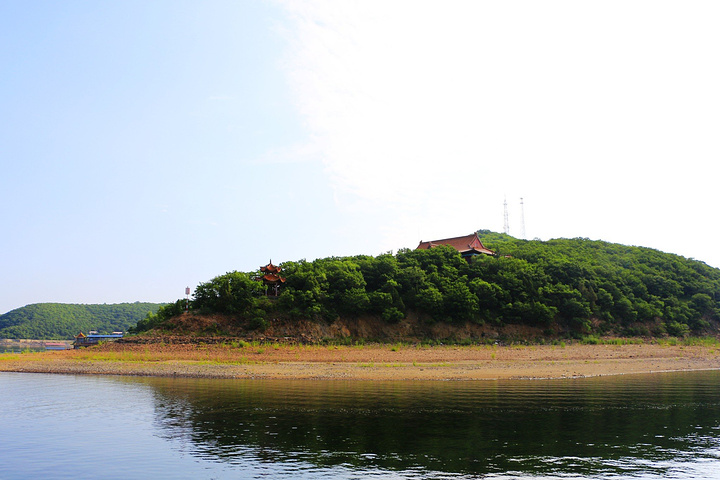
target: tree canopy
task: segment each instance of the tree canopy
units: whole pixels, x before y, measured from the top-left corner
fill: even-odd
[[[268,301],[256,273],[231,272],[199,285],[190,304],[193,311],[230,314],[249,321],[254,327],[262,327],[271,315],[328,320],[347,315],[375,315],[389,322],[397,322],[413,310],[426,322],[520,324],[540,327],[549,331],[636,335],[680,335],[702,331],[720,318],[720,271],[699,261],[642,247],[627,246],[588,239],[522,240],[489,231],[479,231],[484,244],[498,253],[494,257],[480,255],[466,261],[451,247],[441,246],[426,250],[403,249],[394,254],[388,253],[376,256],[331,257],[314,260],[287,261],[281,265],[286,282],[277,301]],[[150,328],[181,312],[182,300],[150,315],[138,325],[138,331]]]

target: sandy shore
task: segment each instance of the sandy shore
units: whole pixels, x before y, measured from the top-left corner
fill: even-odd
[[[139,346],[108,345],[80,350],[0,355],[0,371],[76,374],[95,374],[224,378],[307,379],[408,380],[481,380],[567,378],[640,373],[720,369],[720,348],[716,346],[692,346],[640,344],[634,345],[501,346],[441,346],[427,347],[379,345],[369,346],[291,346],[287,345],[201,346],[167,345]]]

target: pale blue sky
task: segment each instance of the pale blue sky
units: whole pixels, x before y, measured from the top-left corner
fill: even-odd
[[[524,196],[527,237],[586,237],[655,248],[720,265],[715,243],[720,120],[719,9],[715,2],[623,1],[592,2],[252,1],[0,1],[0,173],[1,217],[0,313],[36,302],[97,303],[176,300],[188,287],[234,269],[250,271],[265,263],[338,255],[371,254],[415,246],[421,240],[468,234],[477,229],[503,230],[503,198],[509,199],[511,233],[519,237],[519,198]]]

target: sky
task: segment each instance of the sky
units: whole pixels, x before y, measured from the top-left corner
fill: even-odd
[[[720,150],[720,3],[713,1],[409,1],[65,0],[0,1],[0,314],[31,303],[170,302],[183,297],[185,289],[230,271],[253,271],[266,263],[362,254],[372,255],[414,247],[421,241],[465,235],[479,229],[503,232],[505,201],[512,236],[530,239],[583,237],[659,249],[720,267],[716,211]]]

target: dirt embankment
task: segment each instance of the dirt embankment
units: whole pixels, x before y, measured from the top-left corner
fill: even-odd
[[[154,332],[152,338],[144,339],[140,337],[124,341],[158,343],[178,343],[172,339],[176,336],[186,337],[190,336],[198,338],[196,343],[216,343],[218,336],[241,338],[250,341],[279,341],[285,343],[313,344],[328,341],[348,340],[353,341],[362,340],[378,342],[395,342],[418,343],[431,339],[439,342],[454,343],[465,342],[534,340],[543,337],[543,331],[539,328],[517,325],[496,326],[467,323],[457,325],[440,322],[430,323],[424,321],[411,312],[405,319],[395,323],[389,323],[372,316],[363,316],[350,318],[339,318],[331,322],[319,320],[276,318],[269,320],[265,329],[250,329],[245,322],[232,316],[215,314],[209,315],[187,313],[169,320],[162,331]]]

